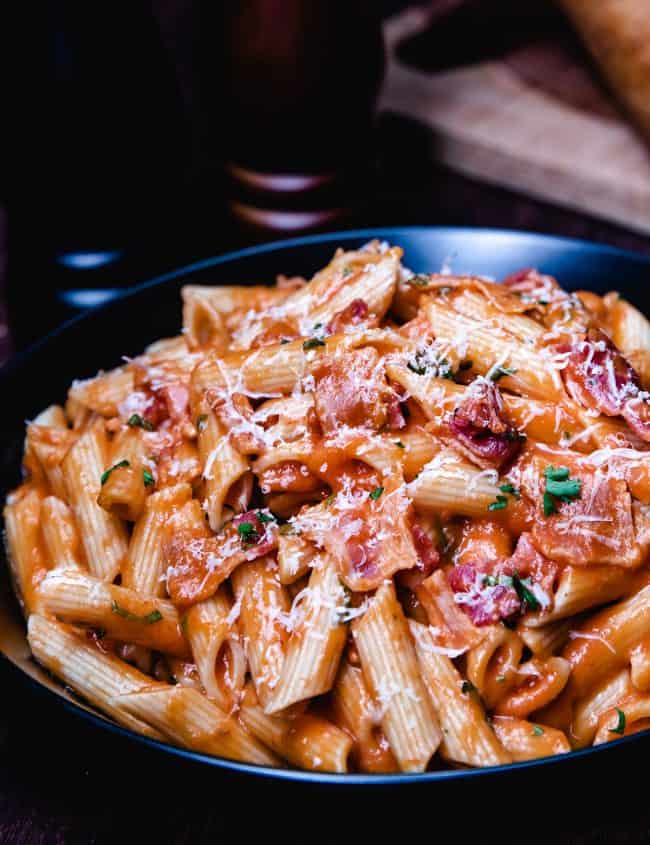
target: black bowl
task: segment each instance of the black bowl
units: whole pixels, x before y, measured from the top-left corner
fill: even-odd
[[[277,273],[309,276],[326,263],[336,247],[354,248],[376,237],[405,248],[405,264],[415,271],[436,271],[446,265],[455,273],[474,273],[499,278],[524,267],[534,267],[557,277],[567,289],[617,290],[647,313],[650,257],[576,240],[507,231],[424,227],[350,231],[300,238],[247,249],[198,262],[135,287],[113,301],[65,324],[8,364],[0,373],[0,385],[4,400],[0,423],[0,484],[3,496],[19,482],[25,423],[50,403],[61,401],[72,379],[86,377],[119,364],[123,355],[133,356],[154,340],[178,333],[180,326],[180,287],[185,284],[235,284],[272,283]],[[497,776],[511,780],[524,771],[550,769],[568,775],[605,758],[605,766],[634,746],[647,752],[650,735],[638,734],[608,745],[563,756],[493,768],[445,770],[421,774],[367,775],[333,775],[253,766],[197,753],[141,737],[111,722],[72,697],[29,659],[24,628],[5,576],[0,593],[0,649],[6,658],[42,689],[46,689],[49,698],[99,726],[149,746],[206,765],[270,778],[325,784],[379,786],[436,782],[479,781]]]

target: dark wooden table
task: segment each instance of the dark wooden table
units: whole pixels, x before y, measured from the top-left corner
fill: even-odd
[[[372,818],[377,823],[371,837],[379,840],[392,821],[400,824],[402,838],[446,840],[439,832],[448,819],[454,841],[585,844],[650,841],[650,807],[642,791],[634,797],[631,786],[646,783],[644,755],[627,756],[617,769],[603,773],[598,798],[579,783],[570,786],[572,798],[558,817],[552,810],[568,789],[552,773],[538,781],[532,792],[520,796],[514,779],[470,800],[461,793],[430,789],[428,793],[396,793],[393,805],[389,793],[357,803],[350,792],[334,794],[297,788],[276,793],[274,788],[190,767],[101,731],[62,711],[19,681],[12,671],[0,662],[0,843],[108,843],[137,841],[143,843],[245,842],[276,837],[287,843],[324,841],[340,843],[361,836],[369,840]],[[508,227],[580,237],[650,253],[650,240],[614,226],[452,174],[428,162],[426,139],[418,128],[398,119],[383,119],[380,130],[381,176],[377,193],[350,225],[437,224]],[[184,230],[173,253],[189,259],[219,252],[246,241],[247,235],[232,229],[193,242]],[[0,254],[5,239],[0,231]]]

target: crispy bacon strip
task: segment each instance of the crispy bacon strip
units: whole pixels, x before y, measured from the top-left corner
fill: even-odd
[[[484,468],[499,468],[514,458],[520,447],[518,432],[501,417],[502,403],[500,392],[494,383],[486,379],[477,379],[466,392],[461,402],[454,411],[446,426],[453,444],[471,460]]]
[[[226,578],[241,564],[268,554],[277,547],[277,529],[275,521],[263,522],[257,511],[249,511],[235,517],[217,537],[197,537],[193,534],[182,531],[172,536],[165,546],[164,553],[167,566],[167,586],[170,597],[177,604],[190,605],[211,597]]]
[[[639,376],[608,336],[599,329],[590,329],[582,340],[574,344],[559,344],[558,352],[567,354],[567,363],[562,371],[565,384],[570,395],[583,406],[609,416],[622,416],[639,437],[645,441],[650,442],[650,395],[641,390]]]

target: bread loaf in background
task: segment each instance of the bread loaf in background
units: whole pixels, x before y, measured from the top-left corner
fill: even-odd
[[[598,63],[619,99],[628,109],[646,138],[650,143],[650,0],[557,0],[571,19],[586,45]]]

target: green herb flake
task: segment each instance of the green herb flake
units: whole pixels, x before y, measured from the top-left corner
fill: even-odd
[[[303,350],[308,351],[319,347],[323,347],[326,345],[323,339],[317,337],[313,337],[303,342]]]
[[[544,515],[547,517],[557,512],[557,501],[565,503],[573,501],[579,497],[581,492],[581,483],[580,479],[570,479],[570,470],[566,467],[558,467],[550,466],[545,469],[544,474],[546,479],[546,483],[543,500],[543,507]]]
[[[461,692],[464,694],[468,694],[476,690],[474,686],[469,680],[463,680],[461,687]]]
[[[502,377],[507,376],[512,376],[517,372],[517,368],[510,368],[499,365],[491,369],[488,375],[489,379],[494,382],[499,381]]]
[[[106,483],[110,476],[113,471],[119,468],[128,467],[130,466],[130,462],[127,460],[123,460],[118,462],[108,469],[101,475],[100,482],[102,486]]]
[[[514,496],[515,498],[520,499],[520,491],[511,483],[506,483],[501,485],[499,489],[504,493],[510,494]]]
[[[422,363],[420,359],[416,355],[416,358],[412,360],[407,362],[407,368],[416,374],[420,375],[424,375],[426,372],[426,365]]]
[[[134,414],[129,417],[128,422],[128,426],[133,428],[135,427],[139,427],[148,431],[153,431],[154,429],[153,424],[138,414]]]
[[[384,491],[384,487],[380,486],[372,490],[369,494],[370,499],[377,501]]]
[[[152,473],[149,470],[145,469],[143,471],[143,481],[145,487],[149,487],[155,485],[155,479]]]
[[[283,536],[290,536],[295,534],[296,532],[293,526],[288,523],[284,523],[279,528],[279,534]]]
[[[527,579],[521,579],[516,570],[513,574],[512,579],[513,586],[520,600],[527,605],[530,610],[535,611],[540,610],[540,604],[530,588],[531,582]]]
[[[268,514],[261,511],[257,511],[256,515],[259,520],[262,524],[265,524],[276,521],[272,514]]]
[[[242,541],[246,544],[255,542],[258,536],[253,524],[249,522],[243,522],[237,525],[237,531]]]
[[[353,268],[349,265],[345,265],[343,268],[342,273],[343,278],[345,278],[350,275],[354,273],[354,272]]]
[[[180,621],[180,629],[184,636],[187,636],[188,632],[188,615],[184,614]]]
[[[626,718],[625,714],[621,709],[617,708],[618,719],[617,724],[614,728],[609,729],[609,732],[621,735],[623,735],[625,730],[626,724]]]
[[[395,440],[395,444],[398,448],[402,449],[405,449],[405,444],[400,440],[396,441]]]
[[[111,607],[112,612],[129,621],[137,622],[145,624],[153,624],[163,619],[161,612],[157,609],[143,616],[135,614],[123,608],[115,601],[113,601]]]
[[[199,432],[203,431],[207,424],[208,418],[208,414],[202,414],[198,417],[196,426]]]
[[[498,494],[495,501],[489,504],[486,508],[490,511],[496,511],[506,509],[508,501],[506,496]]]
[[[543,735],[544,733],[544,729],[540,726],[539,725],[535,725],[532,730],[531,735],[532,736],[538,737]]]
[[[329,506],[334,503],[336,496],[333,494],[328,495],[323,501],[324,506]]]

